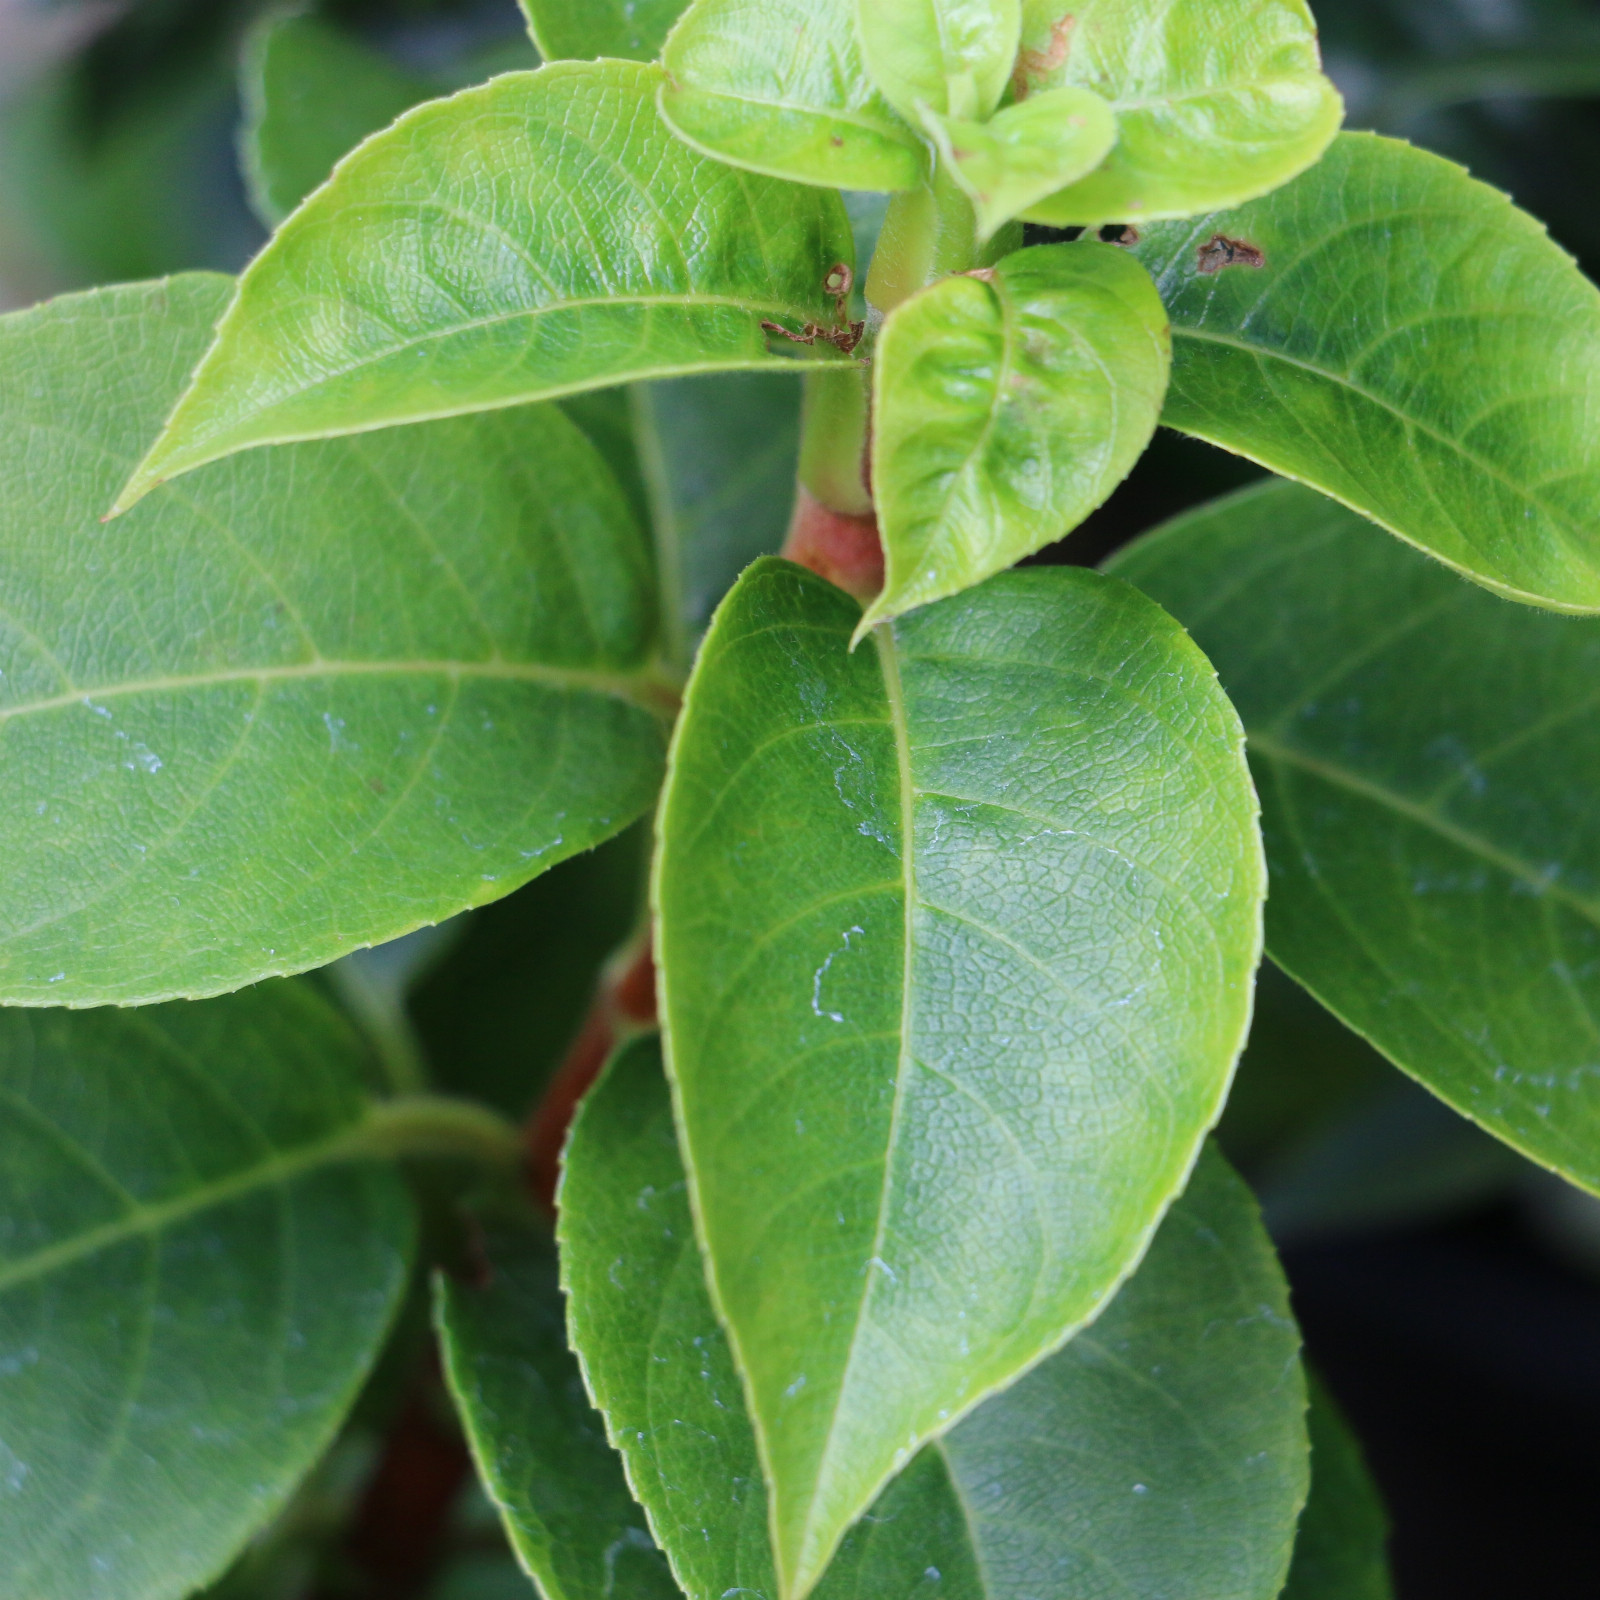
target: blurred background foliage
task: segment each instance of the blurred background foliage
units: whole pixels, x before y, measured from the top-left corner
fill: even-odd
[[[1600,1584],[1600,1205],[1533,1169],[1409,1082],[1270,966],[1260,982],[1254,1031],[1220,1137],[1256,1187],[1289,1269],[1310,1352],[1362,1435],[1393,1515],[1397,1589],[1403,1600],[1592,1599]],[[515,0],[330,0],[289,10],[265,0],[0,0],[0,309],[64,290],[200,267],[236,271],[347,146],[415,101],[536,61]],[[1454,158],[1534,212],[1595,278],[1600,257],[1600,0],[1325,0],[1317,6],[1327,67],[1346,97],[1349,123],[1409,139]],[[645,839],[640,828],[471,917],[330,968],[326,981],[377,1037],[443,1086],[524,1116],[576,1036],[603,962],[637,923]],[[531,1594],[473,1477],[430,1353],[426,1285],[420,1278],[402,1329],[343,1438],[288,1512],[213,1592],[218,1600],[495,1600]],[[701,407],[718,437],[672,439],[671,515],[706,545],[710,575],[781,537],[780,476],[792,455],[792,415],[729,390],[733,405]],[[1092,562],[1161,519],[1247,480],[1255,468],[1164,432],[1126,484],[1087,524],[1040,560]],[[435,1259],[471,1272],[472,1237],[449,1176],[430,1178]],[[665,391],[642,397],[636,415],[678,414]],[[738,431],[748,417],[767,418],[765,455]],[[593,401],[586,427],[623,415]],[[756,463],[738,482],[719,476],[733,461]],[[716,596],[695,594],[693,627]]]

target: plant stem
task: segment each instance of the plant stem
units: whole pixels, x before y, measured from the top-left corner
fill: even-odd
[[[396,1157],[422,1156],[467,1158],[492,1167],[515,1167],[524,1159],[525,1149],[522,1133],[515,1124],[481,1104],[451,1097],[431,1094],[412,1094],[374,1103],[354,1142],[362,1154]]]
[[[871,515],[872,507],[867,478],[869,395],[868,370],[857,363],[816,366],[804,376],[799,482],[814,500],[836,512],[854,516]]]
[[[941,166],[936,166],[929,181],[916,189],[898,193],[891,199],[866,283],[866,298],[872,310],[885,316],[909,296],[942,277],[980,266],[983,252],[978,239],[976,216],[970,200]]]

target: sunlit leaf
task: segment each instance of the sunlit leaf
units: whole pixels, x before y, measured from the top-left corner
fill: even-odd
[[[610,57],[650,62],[655,59],[671,26],[685,6],[685,0],[520,0],[532,36],[546,60]]]
[[[1053,1348],[1100,1307],[1139,1258],[1217,1112],[1244,1029],[1258,937],[1261,862],[1236,723],[1207,666],[1176,625],[1129,590],[1075,568],[1017,572],[885,626],[852,655],[858,607],[830,584],[782,561],[753,565],[717,613],[686,700],[661,818],[656,890],[663,1004],[686,1149],[716,1289],[746,1381],[773,1493],[778,1569],[786,1593],[811,1586],[848,1528],[917,1446]]]
[[[981,122],[995,110],[1012,74],[1022,22],[1022,0],[856,0],[856,28],[866,69],[887,100],[913,125],[920,125],[925,113]]]

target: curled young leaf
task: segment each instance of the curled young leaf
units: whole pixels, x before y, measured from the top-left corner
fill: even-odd
[[[1117,143],[1101,167],[1030,209],[1030,219],[1060,226],[1144,221],[1192,215],[1266,194],[1315,162],[1339,129],[1343,104],[1320,68],[1315,27],[1304,0],[1025,0],[1022,42],[1013,83],[1019,99],[1067,85],[1092,89],[1114,107],[1118,128]]]
[[[655,59],[675,20],[684,8],[685,0],[519,0],[528,20],[530,34],[545,60],[617,58],[648,62]]]
[[[988,239],[1003,225],[1048,195],[1093,170],[1103,160],[1116,139],[1116,117],[1109,104],[1093,91],[1074,86],[1045,91],[1001,110],[986,123],[927,117],[927,124],[955,180],[973,201],[981,239]]]
[[[1019,1595],[1158,1594],[1169,1600],[1275,1600],[1307,1478],[1303,1390],[1284,1281],[1247,1190],[1210,1151],[1164,1221],[1144,1262],[1092,1327],[919,1453],[847,1536],[814,1593],[818,1600],[870,1600],[935,1594],[945,1600],[1002,1600]],[[620,1055],[582,1107],[565,1157],[560,1233],[573,1343],[655,1532],[690,1600],[777,1594],[760,1463],[733,1357],[705,1284],[658,1046],[641,1039]]]
[[[1388,538],[1355,514],[1299,486],[1276,482],[1212,504],[1158,531],[1116,558],[1115,569],[1172,609],[1209,654],[1246,724],[1273,881],[1266,929],[1271,956],[1344,1021],[1460,1112],[1540,1164],[1600,1193],[1600,1075],[1595,1074],[1595,1016],[1600,1010],[1600,848],[1589,776],[1600,769],[1600,728],[1593,711],[1600,674],[1600,623],[1510,606]]]
[[[1565,611],[1600,611],[1600,453],[1594,449],[1594,418],[1600,414],[1600,294],[1534,219],[1448,161],[1398,141],[1365,134],[1343,135],[1317,167],[1274,195],[1232,211],[1149,230],[1135,252],[1155,276],[1173,323],[1174,365],[1163,421],[1322,490],[1501,595]]]
[[[861,621],[858,638],[879,621],[969,587],[1065,534],[1109,495],[1141,454],[1154,432],[1169,374],[1169,333],[1161,301],[1143,267],[1117,246],[1090,242],[1034,247],[1008,256],[990,272],[944,278],[891,312],[877,345],[873,441],[873,479],[886,564],[886,584]]]
[[[856,0],[856,27],[866,71],[885,97],[912,125],[920,125],[925,112],[966,121],[982,121],[996,109],[1012,73],[1022,22],[1022,0]]]
[[[235,451],[513,405],[635,378],[693,371],[784,365],[790,357],[771,353],[763,322],[828,322],[834,307],[823,282],[831,265],[852,260],[850,224],[837,195],[752,180],[696,155],[672,136],[654,111],[660,69],[609,61],[556,63],[531,73],[513,73],[417,109],[362,146],[286,225],[248,269],[188,390],[116,504],[122,511],[161,482]]]
[[[415,1225],[397,1173],[369,1159],[361,1138],[374,1062],[350,1026],[305,983],[277,983],[197,1004],[85,1011],[0,1009],[0,1217],[0,1593],[12,1600],[179,1600],[214,1576],[278,1510],[329,1444],[381,1346],[406,1284]]]
[[[768,558],[749,569],[716,614],[687,696],[657,829],[657,948],[670,1063],[710,1273],[745,1382],[772,1497],[777,1573],[786,1595],[812,1587],[844,1533],[920,1443],[1008,1383],[1096,1313],[1139,1259],[1218,1111],[1246,1027],[1264,878],[1238,728],[1208,666],[1176,625],[1130,590],[1074,568],[1021,571],[877,629],[873,648],[849,651],[860,610],[839,590],[800,568]]]
[[[906,190],[919,183],[927,160],[917,135],[896,114],[867,75],[861,61],[852,0],[695,0],[668,40],[663,59],[667,76],[659,97],[663,117],[683,140],[718,160],[749,170],[816,185],[864,190]]]

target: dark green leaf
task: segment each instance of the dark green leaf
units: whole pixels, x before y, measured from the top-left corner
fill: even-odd
[[[404,1190],[388,1167],[359,1162],[371,1062],[354,1031],[305,984],[272,984],[214,1001],[137,1010],[0,1010],[0,1480],[0,1595],[7,1600],[156,1600],[183,1595],[218,1573],[250,1534],[267,1522],[327,1446],[377,1352],[404,1288],[414,1223]]]
[[[1161,302],[1142,267],[1117,246],[1094,243],[1038,246],[1009,256],[986,276],[948,276],[893,310],[877,344],[873,431],[873,477],[886,564],[885,585],[862,619],[860,634],[883,619],[968,588],[1068,532],[1111,493],[1143,451],[1155,430],[1169,370],[1169,333]]]
[[[1067,567],[1014,573],[876,630],[872,649],[848,650],[860,612],[838,589],[785,562],[752,566],[716,615],[687,697],[661,820],[656,890],[663,1004],[685,1140],[716,1288],[747,1383],[774,1498],[778,1564],[786,1593],[810,1587],[846,1530],[915,1447],[1053,1348],[1098,1309],[1139,1258],[1217,1112],[1246,1023],[1263,874],[1237,725],[1206,664],[1175,625],[1129,590]]]
[[[720,160],[758,172],[819,185],[867,190],[912,189],[920,180],[927,160],[918,136],[895,113],[864,72],[857,35],[854,0],[694,0],[669,41],[663,57],[668,76],[660,98],[662,113],[681,138]]]
[[[519,0],[528,19],[530,32],[545,60],[609,57],[652,62],[687,0]]]
[[[486,1219],[482,1227],[484,1281],[479,1285],[442,1279],[437,1287],[436,1310],[448,1382],[462,1416],[480,1475],[499,1508],[518,1557],[547,1600],[674,1600],[678,1592],[629,1489],[567,1343],[553,1245],[537,1222]]]
[[[753,180],[697,156],[672,137],[653,111],[660,70],[615,62],[559,62],[532,73],[513,73],[416,110],[364,145],[283,229],[249,269],[191,386],[118,503],[124,509],[158,483],[240,449],[510,405],[644,376],[785,364],[790,358],[769,353],[762,320],[824,320],[832,313],[824,283],[830,264],[852,260],[849,222],[836,195]]]
[[[1382,535],[1359,517],[1301,487],[1278,483],[1242,492],[1169,525],[1118,558],[1114,567],[1184,619],[1213,662],[1246,724],[1272,871],[1267,936],[1272,956],[1335,1013],[1450,1104],[1536,1161],[1600,1191],[1600,1076],[1594,1067],[1600,988],[1600,844],[1587,774],[1600,768],[1600,726],[1592,712],[1600,669],[1600,625],[1509,606]]]
[[[1021,0],[856,0],[856,29],[866,69],[885,97],[913,126],[920,125],[926,113],[980,123],[995,110],[1013,72],[1021,26]]]
[[[615,482],[572,424],[548,406],[255,455],[160,492],[132,516],[103,527],[99,514],[188,372],[230,290],[226,279],[192,277],[71,298],[0,321],[0,359],[10,379],[0,401],[0,603],[6,612],[0,718],[10,795],[0,823],[0,1000],[83,1005],[201,995],[312,966],[504,894],[539,871],[617,831],[651,803],[664,742],[646,667],[655,611],[648,550]]]
[[[848,1537],[816,1592],[820,1600],[992,1600],[1037,1595],[1066,1600],[1126,1593],[1176,1600],[1267,1600],[1278,1593],[1305,1484],[1304,1399],[1284,1285],[1246,1190],[1212,1154],[1171,1210],[1145,1262],[1093,1327],[919,1454]],[[759,1461],[731,1353],[707,1294],[658,1050],[643,1040],[622,1054],[583,1106],[568,1150],[560,1233],[573,1339],[655,1530],[691,1600],[776,1595]]]
[[[1600,295],[1533,219],[1447,161],[1388,138],[1343,135],[1317,167],[1267,199],[1190,223],[1152,228],[1136,251],[1156,277],[1173,322],[1174,367],[1163,421],[1249,457],[1335,497],[1470,577],[1513,598],[1574,612],[1600,610],[1600,454],[1593,448],[1594,418],[1600,410]]]
[[[1041,89],[1073,85],[1093,90],[1112,105],[1117,117],[1118,142],[1102,167],[1029,211],[1032,219],[1059,225],[1134,222],[1192,215],[1267,193],[1317,161],[1339,127],[1343,109],[1338,94],[1320,70],[1314,23],[1302,0],[1024,0],[1022,40],[1015,81],[1019,98]]]
[[[335,163],[361,140],[431,94],[430,88],[347,34],[311,16],[270,12],[247,38],[241,65],[241,96],[246,114],[240,137],[242,163],[253,207],[269,227],[279,223],[330,174]]]

